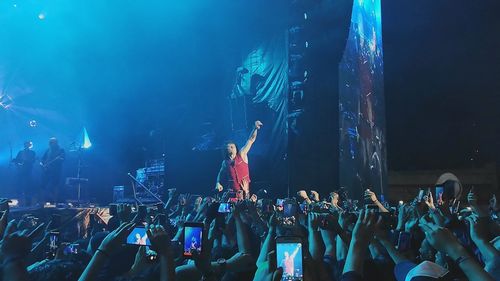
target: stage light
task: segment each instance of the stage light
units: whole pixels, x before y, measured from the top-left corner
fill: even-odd
[[[9,207],[17,207],[19,204],[19,200],[17,199],[10,199],[8,203]]]
[[[305,43],[305,47],[308,48],[309,46],[309,44],[307,40]]]
[[[307,20],[308,18],[308,17],[307,13],[304,13],[304,20]]]
[[[13,100],[10,96],[5,94],[5,95],[0,96],[0,106],[5,109],[9,109],[12,105],[13,104]]]
[[[44,20],[46,18],[46,14],[42,12],[43,13],[39,13],[38,18],[40,20]]]
[[[36,127],[37,127],[37,121],[35,120],[30,120],[29,122],[29,126],[33,128]]]
[[[89,137],[88,133],[85,127],[83,129],[83,142],[81,146],[81,148],[86,149],[90,148],[92,145],[92,144]]]

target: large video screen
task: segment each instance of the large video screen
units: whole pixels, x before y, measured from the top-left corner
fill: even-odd
[[[383,195],[387,184],[387,172],[385,142],[385,118],[383,74],[383,62],[381,4],[381,0],[355,0],[352,14],[351,25],[348,39],[342,60],[339,66],[339,91],[340,153],[339,157],[340,175],[340,184],[348,190],[350,196],[354,198],[361,198],[363,190],[369,188]]]

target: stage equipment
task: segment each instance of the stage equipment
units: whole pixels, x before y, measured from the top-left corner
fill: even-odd
[[[130,172],[128,175],[133,181],[132,183],[134,198],[139,204],[159,202],[165,203],[161,199],[164,193],[165,185],[164,187],[165,171],[165,161],[164,157],[159,159],[152,159],[145,162],[145,167],[137,169],[135,178]]]

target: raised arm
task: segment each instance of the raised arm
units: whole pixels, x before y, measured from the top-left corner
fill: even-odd
[[[255,125],[245,145],[241,148],[240,153],[244,160],[247,160],[246,157],[247,154],[251,148],[256,139],[258,130],[260,130],[261,126],[263,126],[262,122],[258,121],[255,121]]]

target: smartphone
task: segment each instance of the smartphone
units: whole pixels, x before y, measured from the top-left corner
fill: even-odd
[[[444,191],[444,186],[436,186],[435,189],[435,200],[438,202],[444,198],[442,198]]]
[[[53,231],[49,233],[49,251],[53,253],[55,253],[57,250],[60,244],[60,233],[57,231]]]
[[[80,252],[80,245],[78,244],[70,244],[66,246],[63,251],[64,255],[68,255],[77,254]]]
[[[261,209],[263,213],[272,213],[274,211],[274,207],[272,201],[273,200],[267,199],[263,199],[262,202],[262,209]]]
[[[126,240],[126,244],[133,245],[148,246],[152,245],[147,235],[147,232],[145,226],[141,225],[137,226],[136,226],[128,236]]]
[[[218,208],[218,213],[230,213],[232,209],[232,207],[231,203],[220,203],[220,204]]]
[[[283,202],[283,216],[286,217],[291,217],[295,216],[298,212],[297,204],[295,201],[291,200],[287,200]]]
[[[201,252],[203,248],[202,242],[204,233],[203,232],[204,227],[203,223],[191,222],[185,222],[184,227],[184,235],[183,256],[187,258],[192,258],[192,252],[195,251]]]
[[[421,188],[417,197],[417,202],[420,202],[418,203],[422,202],[422,201],[424,194],[424,190],[422,189]]]
[[[110,204],[109,207],[109,212],[110,216],[116,216],[118,212],[117,211],[118,206],[115,204]]]
[[[302,242],[300,237],[276,237],[276,248],[277,266],[283,268],[283,274],[281,280],[291,281],[292,280],[303,281],[303,259]]]
[[[145,205],[139,205],[138,210],[138,217],[142,219],[144,219],[146,217],[147,213],[147,206]]]
[[[280,207],[283,207],[284,201],[284,199],[277,199],[276,201],[276,205]]]
[[[410,233],[406,232],[400,232],[398,239],[398,251],[403,252],[409,250],[411,246],[411,237]]]

